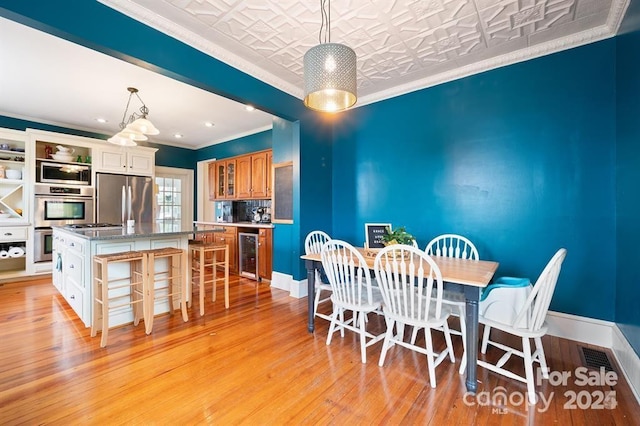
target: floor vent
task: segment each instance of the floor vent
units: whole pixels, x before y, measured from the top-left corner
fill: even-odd
[[[604,367],[606,371],[615,371],[613,367],[607,354],[603,351],[595,349],[583,347],[580,347],[581,350],[580,353],[583,365],[588,368],[599,370],[600,368]]]

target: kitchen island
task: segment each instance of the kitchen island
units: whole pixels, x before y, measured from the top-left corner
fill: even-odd
[[[132,228],[122,227],[100,228],[87,228],[75,229],[67,227],[53,226],[52,258],[52,278],[53,284],[66,300],[87,327],[91,326],[93,302],[93,281],[92,260],[94,255],[139,250],[144,250],[171,247],[187,250],[189,240],[195,234],[220,232],[216,227],[197,227],[168,231],[154,224],[137,224]],[[133,322],[133,313],[130,306],[113,312],[109,321],[111,326],[121,325]],[[109,271],[110,276],[114,278],[129,276],[127,264],[112,265]],[[155,305],[155,313],[169,312],[169,303]]]

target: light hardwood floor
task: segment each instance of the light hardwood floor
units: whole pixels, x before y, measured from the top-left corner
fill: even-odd
[[[342,339],[337,334],[329,347],[325,343],[329,323],[318,319],[315,334],[306,332],[306,299],[292,299],[286,292],[234,276],[231,285],[231,308],[225,311],[223,299],[207,303],[205,317],[199,317],[197,302],[190,310],[190,321],[183,323],[180,314],[157,316],[152,335],[146,336],[143,324],[125,326],[110,330],[108,347],[100,349],[100,335],[94,339],[47,279],[0,285],[0,424],[96,424],[107,425],[130,424],[343,424],[520,425],[534,424],[581,425],[638,425],[640,409],[621,373],[615,386],[577,385],[573,376],[563,385],[554,386],[545,380],[537,389],[552,403],[530,407],[519,398],[526,390],[524,385],[479,369],[479,395],[465,396],[464,377],[457,373],[458,365],[445,360],[437,369],[437,389],[430,388],[424,356],[402,348],[391,348],[384,367],[377,366],[381,343],[368,348],[368,364],[361,364],[357,338],[350,332]],[[574,372],[581,364],[577,342],[551,337],[543,338],[550,370]],[[615,409],[570,409],[570,393],[580,395],[579,405],[605,391],[615,391]],[[491,405],[491,397],[499,393],[502,386],[508,398],[505,405]],[[373,315],[368,326],[381,331],[385,323]],[[461,355],[461,341],[453,336],[458,363]],[[444,338],[435,336],[435,347],[444,347]],[[486,357],[500,356],[490,351]]]

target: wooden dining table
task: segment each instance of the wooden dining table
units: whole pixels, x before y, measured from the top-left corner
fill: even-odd
[[[464,293],[466,318],[466,344],[467,368],[466,387],[469,392],[475,393],[477,389],[477,367],[478,333],[479,324],[478,317],[478,306],[481,290],[488,285],[499,266],[498,262],[482,260],[476,260],[431,256],[440,269],[443,280],[448,289],[452,290],[458,287],[460,291]],[[308,332],[315,332],[314,316],[315,270],[320,268],[322,264],[320,254],[305,254],[300,257],[304,260],[307,271],[308,295]],[[375,257],[371,256],[370,251],[363,248],[358,248],[365,259],[370,270],[373,270]]]

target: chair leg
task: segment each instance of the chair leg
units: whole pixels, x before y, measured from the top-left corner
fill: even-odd
[[[151,334],[153,326],[154,315],[155,293],[155,255],[151,253],[147,256],[148,272],[144,285],[145,289],[144,293],[146,297],[146,302],[144,302],[143,307],[145,327],[145,331],[147,335]]]
[[[536,346],[536,350],[537,360],[539,361],[541,370],[542,370],[542,374],[543,378],[548,379],[549,377],[549,370],[546,361],[546,359],[541,339],[540,337],[535,337],[534,340]]]
[[[393,332],[395,321],[390,319],[387,323],[387,328],[382,348],[378,365],[381,367],[383,366],[387,351],[391,346],[391,341],[393,336]]]
[[[534,404],[536,403],[535,385],[534,380],[533,367],[533,363],[531,355],[531,350],[529,338],[523,336],[522,341],[525,369],[525,375],[527,386],[527,390],[529,403]]]
[[[182,254],[180,254],[180,266],[181,270],[180,277],[180,284],[181,288],[180,297],[180,301],[183,320],[184,322],[188,322],[187,301],[188,278],[187,271],[187,251],[183,250]]]
[[[365,317],[366,317],[362,312],[359,316],[360,322],[359,326],[360,330],[360,337],[361,355],[361,359],[363,364],[366,363],[366,324]]]
[[[332,314],[331,318],[331,322],[330,325],[326,342],[326,345],[330,345],[339,315],[342,317],[342,309],[336,309]]]
[[[225,287],[225,308],[228,309],[230,304],[229,301],[229,247],[227,246],[225,250],[225,279],[224,283]]]
[[[436,388],[435,367],[435,355],[434,357],[432,338],[430,330],[425,330],[425,347],[427,351],[427,361],[429,374],[430,384],[432,388]]]
[[[443,327],[444,335],[448,353],[449,353],[450,362],[455,363],[455,358],[453,350],[453,347],[451,339],[451,334],[448,325],[449,324],[445,321],[443,325]],[[427,332],[431,333],[431,331],[425,328],[425,335]]]
[[[490,336],[491,327],[485,324],[484,326],[483,339],[482,338],[481,352],[482,354],[486,354],[486,352]]]
[[[199,255],[199,302],[200,316],[204,316],[205,294],[204,281],[205,283],[205,255],[204,250],[200,250]]]
[[[414,325],[412,332],[410,343],[414,345],[417,338],[418,331],[418,327],[415,327]]]
[[[108,262],[102,262],[100,266],[102,282],[102,326],[102,331],[100,347],[105,347],[107,343],[108,329],[109,331],[108,321],[109,317],[108,306]]]

